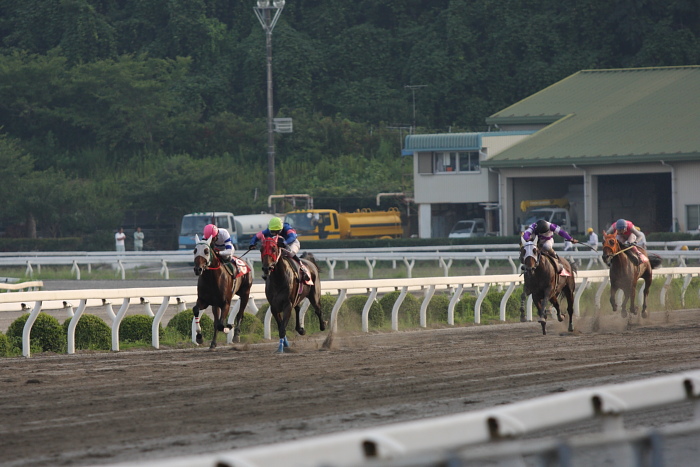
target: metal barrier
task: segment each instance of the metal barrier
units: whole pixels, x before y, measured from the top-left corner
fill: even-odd
[[[195,302],[197,297],[196,286],[180,287],[150,288],[20,292],[9,294],[0,294],[0,310],[28,310],[27,302],[34,304],[23,330],[23,356],[30,357],[30,334],[32,326],[42,309],[66,309],[72,318],[68,330],[68,353],[74,353],[74,334],[77,323],[87,307],[103,306],[112,322],[112,351],[119,351],[119,326],[132,301],[137,301],[145,314],[154,317],[152,332],[152,346],[159,349],[158,329],[164,313],[170,305],[176,305],[179,311],[186,309],[186,304]],[[363,332],[369,332],[369,311],[378,293],[401,291],[392,309],[391,329],[397,332],[399,328],[399,310],[407,293],[418,291],[424,294],[419,314],[421,327],[427,327],[427,308],[435,290],[446,290],[452,295],[447,312],[448,325],[454,325],[454,309],[465,289],[472,289],[478,292],[474,313],[474,323],[481,323],[481,305],[491,286],[506,288],[499,307],[499,320],[506,321],[506,305],[516,286],[522,283],[523,277],[516,274],[426,278],[338,281],[322,281],[322,291],[338,297],[330,314],[330,330],[337,331],[339,311],[348,295],[366,295],[367,299],[361,316]],[[597,284],[596,307],[600,309],[600,299],[609,279],[607,270],[580,271],[576,276],[577,285],[574,301],[574,316],[580,316],[579,304],[582,293],[590,285]],[[682,302],[692,279],[700,274],[700,268],[663,268],[653,271],[656,277],[665,276],[665,283],[660,292],[660,303],[664,305],[667,291],[673,277],[684,277],[681,293]],[[249,307],[257,312],[256,300],[265,300],[264,284],[253,284]],[[269,309],[263,321],[265,339],[271,339],[271,314]],[[300,315],[300,325],[304,326],[304,317],[310,303],[305,300]],[[527,301],[526,318],[532,320],[532,298]],[[240,303],[237,299],[228,319],[230,324],[234,318]],[[121,300],[121,307],[117,313],[113,312],[111,300]],[[160,304],[157,314],[152,312],[151,304]],[[79,301],[78,311],[74,313],[72,301]]]
[[[574,456],[573,449],[582,445],[582,441],[553,440],[504,443],[542,430],[567,426],[573,423],[597,419],[601,420],[602,432],[594,439],[585,441],[589,447],[617,444],[616,465],[662,465],[663,438],[674,434],[700,433],[700,370],[626,383],[587,388],[472,412],[381,426],[363,430],[355,430],[275,444],[239,449],[215,454],[113,464],[120,467],[146,466],[151,467],[178,466],[201,467],[260,467],[277,466],[282,461],[291,466],[319,466],[339,467],[364,465],[387,466],[416,466],[473,465],[461,462],[470,459],[489,459],[488,465],[525,465],[524,456],[535,456],[541,460],[534,465],[573,465]],[[689,401],[693,404],[694,420],[688,424],[676,424],[660,429],[629,431],[624,428],[623,416],[634,411],[651,409]],[[482,445],[489,455],[469,456],[469,450]],[[697,464],[697,457],[690,457],[685,465]],[[697,456],[691,448],[689,456]],[[500,457],[504,462],[493,461]]]
[[[312,251],[317,261],[325,263],[328,268],[329,279],[334,279],[338,262],[344,263],[346,269],[349,262],[362,262],[368,267],[368,278],[373,279],[377,261],[391,262],[394,269],[399,262],[405,264],[407,277],[411,278],[416,261],[424,261],[437,262],[446,278],[455,261],[467,261],[476,263],[481,275],[485,275],[492,261],[504,261],[509,263],[512,273],[518,273],[519,250],[512,245],[455,245],[449,246],[374,248],[358,250],[346,249],[325,249]],[[178,250],[176,251],[132,252],[56,252],[0,253],[0,266],[24,266],[26,277],[33,277],[35,267],[40,271],[42,265],[58,265],[71,266],[71,271],[77,279],[81,279],[81,267],[86,267],[89,273],[93,265],[104,264],[113,265],[123,281],[126,277],[126,269],[144,265],[160,267],[160,275],[166,279],[170,278],[170,264],[192,264],[193,256],[191,250]],[[686,266],[689,260],[700,262],[700,250],[667,250],[677,242],[648,243],[652,252],[658,255],[668,263],[673,263],[678,266]],[[559,253],[568,259],[574,260],[585,269],[605,269],[600,253],[577,245],[573,250]],[[255,274],[255,263],[260,261],[258,253],[244,256],[252,264]],[[680,242],[686,244],[695,242]]]

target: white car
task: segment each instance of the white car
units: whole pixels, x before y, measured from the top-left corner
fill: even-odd
[[[486,235],[486,224],[484,219],[473,219],[469,220],[462,220],[457,222],[449,234],[447,238],[464,238],[481,237]]]

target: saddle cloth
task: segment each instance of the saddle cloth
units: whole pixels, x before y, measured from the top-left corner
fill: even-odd
[[[246,274],[249,272],[248,264],[244,261],[237,257],[233,257],[231,263],[224,263],[225,266],[230,274],[237,278]]]

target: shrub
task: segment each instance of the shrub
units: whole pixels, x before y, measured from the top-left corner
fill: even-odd
[[[472,322],[473,324],[474,318],[474,306],[476,302],[476,297],[470,293],[467,293],[463,295],[455,306],[454,312],[455,316],[455,324],[460,323],[462,324]]]
[[[0,332],[0,357],[7,357],[12,355],[15,353],[15,349],[6,335]]]
[[[399,321],[403,324],[410,327],[414,327],[419,325],[420,302],[416,297],[409,293],[405,297],[399,309]],[[400,294],[400,291],[394,291],[383,296],[379,303],[384,311],[385,317],[390,324],[393,307]]]
[[[191,332],[192,320],[194,316],[192,309],[187,309],[178,313],[171,318],[166,327],[177,331],[185,340],[190,341],[191,337]],[[200,313],[200,326],[202,330],[203,339],[210,342],[213,337],[213,331],[214,329],[213,320],[209,315],[202,311]]]
[[[358,330],[362,330],[362,312],[369,296],[363,295],[357,295],[348,298],[341,307],[339,319],[343,317],[347,317],[347,323],[343,323],[343,321],[339,321],[339,326],[343,329],[350,329],[355,328]],[[374,300],[370,307],[368,315],[368,325],[372,328],[380,328],[384,326],[385,318],[383,309],[378,301]]]
[[[263,322],[254,315],[250,313],[244,313],[240,326],[241,328],[241,335],[252,335],[258,337],[262,337],[264,333]]]
[[[522,288],[516,288],[506,302],[506,319],[515,319],[519,320],[520,297],[522,293]],[[502,299],[505,294],[505,290],[501,291],[492,288],[485,298],[484,303],[488,301],[490,305],[492,315],[488,316],[496,320],[500,319],[500,304]],[[484,305],[482,302],[482,315],[484,315]]]
[[[150,342],[152,339],[152,333],[151,329],[154,318],[146,315],[131,315],[123,318],[119,331],[119,342]],[[163,338],[163,330],[160,326],[159,333],[159,338]]]
[[[30,350],[33,352],[52,352],[61,353],[66,351],[66,335],[62,326],[56,318],[48,314],[41,312],[34,323],[30,335]],[[7,333],[7,338],[13,346],[22,349],[22,340],[23,328],[29,317],[28,313],[16,319],[9,327]]]
[[[111,328],[100,317],[90,314],[85,314],[80,317],[75,330],[75,346],[76,350],[111,350]],[[63,324],[64,332],[67,333],[71,320],[69,317]]]
[[[447,324],[447,314],[451,298],[445,294],[437,294],[432,297],[430,302],[428,305],[426,313],[426,321],[429,323],[434,323]]]

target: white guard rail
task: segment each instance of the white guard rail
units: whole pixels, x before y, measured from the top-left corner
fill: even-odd
[[[442,269],[445,277],[449,276],[449,271],[455,261],[473,261],[478,266],[480,275],[485,275],[492,261],[506,261],[510,264],[512,273],[518,273],[519,251],[512,245],[479,245],[469,246],[461,246],[374,248],[357,250],[347,249],[325,249],[312,251],[318,262],[325,264],[330,279],[335,279],[335,267],[340,261],[347,269],[349,261],[365,263],[368,269],[368,278],[373,279],[377,261],[389,261],[395,269],[400,262],[406,267],[407,277],[411,278],[416,261],[427,261],[436,262]],[[24,266],[26,277],[33,277],[35,267],[40,271],[42,265],[60,265],[69,266],[76,279],[81,279],[81,266],[90,272],[93,265],[105,264],[112,265],[122,279],[126,279],[126,268],[142,266],[160,267],[160,275],[166,279],[170,279],[170,266],[174,264],[189,265],[193,264],[193,253],[189,250],[133,252],[58,252],[0,253],[0,266]],[[670,250],[664,249],[678,242],[650,244],[650,248],[655,245],[660,249],[649,250],[664,259],[669,265],[686,266],[688,260],[700,262],[700,250]],[[577,245],[575,250],[559,253],[570,260],[575,260],[579,265],[579,269],[605,269],[600,253]],[[250,262],[256,272],[255,263],[260,261],[260,255],[257,251],[243,252],[239,250],[237,254]],[[700,242],[682,242],[688,244]]]
[[[30,357],[30,334],[32,326],[42,309],[65,309],[72,318],[68,330],[68,353],[74,353],[74,335],[77,322],[87,307],[104,306],[112,323],[112,351],[119,351],[119,326],[133,300],[140,305],[144,313],[154,317],[152,339],[153,348],[159,348],[158,329],[163,316],[169,305],[176,305],[181,312],[196,301],[196,286],[179,287],[20,292],[0,294],[0,312],[8,310],[29,310],[27,303],[34,303],[33,307],[23,329],[23,356]],[[391,313],[391,329],[398,332],[400,307],[407,293],[418,291],[424,295],[420,310],[420,327],[427,327],[426,313],[429,302],[436,290],[444,290],[451,294],[448,310],[448,325],[454,325],[454,308],[466,288],[478,292],[474,313],[474,323],[479,324],[481,320],[481,304],[491,287],[506,288],[499,309],[499,320],[506,321],[506,304],[515,289],[524,280],[520,274],[490,275],[404,279],[361,280],[343,281],[322,281],[322,291],[338,297],[330,314],[330,325],[333,332],[337,331],[339,310],[348,295],[366,295],[367,299],[362,314],[362,327],[364,332],[369,332],[368,319],[370,307],[378,294],[401,290]],[[600,302],[603,292],[609,281],[608,270],[579,271],[576,278],[577,284],[574,300],[574,315],[579,316],[579,303],[581,295],[588,286],[597,283],[596,307],[600,309]],[[679,268],[661,268],[654,271],[654,277],[664,276],[666,280],[660,292],[660,303],[664,305],[667,291],[674,277],[684,277],[681,300],[684,304],[685,293],[692,279],[700,274],[700,267],[683,267]],[[253,284],[249,306],[257,312],[256,300],[265,300],[264,284]],[[272,318],[269,309],[264,318],[264,337],[270,340]],[[121,306],[116,315],[112,309],[112,300],[122,300]],[[302,327],[309,302],[305,299],[300,317]],[[527,320],[532,321],[532,303],[529,297],[527,304]],[[229,318],[229,324],[234,319],[239,304],[237,299]],[[154,315],[150,304],[160,304],[158,311]],[[79,301],[78,309],[74,314],[72,301]],[[640,295],[643,287],[638,287]],[[227,337],[232,338],[232,332]]]
[[[269,467],[283,465],[288,467],[349,466],[369,465],[373,463],[408,461],[429,453],[450,452],[479,444],[514,438],[597,418],[602,419],[602,430],[606,436],[613,437],[625,434],[622,415],[638,410],[649,409],[687,401],[693,401],[695,422],[700,421],[700,370],[626,383],[587,388],[472,412],[393,424],[362,430],[355,430],[269,445],[264,445],[212,454],[152,461],[113,464],[113,467],[132,467],[136,465],[150,467]],[[433,465],[449,465],[448,460]],[[493,452],[498,452],[498,445],[493,444]],[[522,465],[517,462],[507,465]]]

